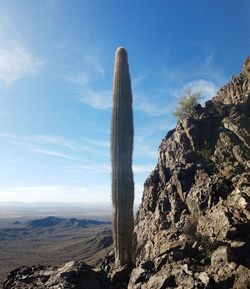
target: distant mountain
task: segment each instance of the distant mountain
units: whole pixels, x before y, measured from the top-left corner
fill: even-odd
[[[20,225],[22,223],[18,221],[16,221],[12,224],[16,225]]]
[[[32,220],[27,222],[28,225],[34,227],[49,227],[57,225],[65,221],[67,219],[55,217],[54,216],[50,216],[42,219],[38,219]]]
[[[37,228],[38,227],[50,227],[59,225],[65,227],[79,227],[86,228],[90,226],[100,225],[111,224],[111,222],[101,221],[93,220],[81,219],[71,218],[69,219],[61,218],[53,216],[51,216],[44,218],[40,219],[32,220],[27,223],[29,227]]]
[[[94,220],[71,218],[69,219],[51,216],[45,218],[32,220],[22,224],[19,222],[15,222],[14,225],[23,225],[20,227],[16,227],[6,228],[0,229],[0,241],[5,240],[13,240],[22,238],[22,239],[28,236],[33,237],[31,238],[41,237],[41,236],[45,237],[52,234],[56,234],[60,232],[64,233],[70,230],[76,230],[74,231],[85,229],[92,227],[104,225],[110,226],[111,222]]]

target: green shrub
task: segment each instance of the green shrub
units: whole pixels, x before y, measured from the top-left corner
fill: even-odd
[[[198,103],[198,101],[201,97],[201,92],[199,91],[195,91],[190,88],[186,88],[183,93],[183,95],[179,96],[177,105],[174,111],[173,110],[173,115],[179,120],[181,120],[187,117],[192,117],[193,115],[193,109]]]

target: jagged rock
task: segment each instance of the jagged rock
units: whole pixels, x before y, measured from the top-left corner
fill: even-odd
[[[114,269],[112,273],[111,278],[112,283],[127,282],[129,280],[130,274],[132,270],[132,265],[129,264],[122,267]]]
[[[147,278],[147,270],[146,270],[141,267],[138,267],[133,270],[133,273],[130,279],[130,284],[133,284],[133,286],[139,283],[143,283]]]
[[[56,288],[65,289],[83,289],[81,288],[90,289],[105,289],[112,288],[109,279],[101,272],[97,272],[93,270],[91,266],[84,264],[86,263],[80,262],[70,261],[60,268],[40,266],[28,267],[22,267],[11,272],[7,279],[3,285],[3,289],[58,289]]]
[[[136,250],[136,256],[135,263],[137,267],[132,271],[129,288],[168,288],[164,284],[163,275],[167,278],[171,276],[175,283],[174,288],[232,288],[238,284],[245,284],[249,281],[239,279],[237,271],[240,266],[244,276],[250,275],[249,267],[250,263],[249,253],[250,249],[250,121],[250,80],[247,76],[250,70],[250,57],[244,64],[244,71],[234,78],[218,92],[216,96],[203,107],[199,106],[195,107],[193,117],[180,121],[175,128],[166,135],[159,147],[159,156],[157,166],[145,182],[142,200],[135,222]],[[153,261],[155,268],[148,279],[143,280],[135,285],[133,280],[142,264],[147,260]]]
[[[250,278],[249,269],[246,268],[240,265],[237,269],[236,272],[236,281],[234,287],[234,289],[246,289],[250,288]]]
[[[211,266],[215,267],[218,266],[223,265],[221,264],[229,262],[233,259],[231,247],[229,246],[220,246],[212,253],[211,260]]]
[[[177,287],[175,281],[174,277],[171,275],[169,271],[165,271],[164,273],[162,272],[157,273],[151,277],[147,283],[141,285],[141,289],[162,289],[170,287]],[[130,287],[127,288],[130,289]],[[131,289],[133,288],[132,286]]]
[[[150,261],[152,260],[148,260],[143,263],[141,265],[142,268],[148,270],[146,271],[152,272],[154,269],[154,262]]]
[[[195,280],[193,276],[190,276],[190,274],[186,274],[182,267],[181,269],[177,270],[176,269],[175,276],[175,281],[179,289],[180,288],[194,288],[195,284]]]
[[[199,272],[198,279],[202,281],[201,282],[207,286],[209,284],[210,278],[206,272],[201,272],[200,274]]]
[[[244,63],[244,72],[250,80],[250,57],[247,57]]]

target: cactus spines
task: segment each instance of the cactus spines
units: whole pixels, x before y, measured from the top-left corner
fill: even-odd
[[[115,253],[116,266],[123,266],[132,262],[133,252],[133,231],[134,225],[133,212],[134,190],[134,185],[132,167],[133,135],[133,123],[132,100],[132,96],[131,83],[127,58],[127,53],[125,49],[121,47],[116,50],[114,70],[113,87],[113,101],[112,122],[111,145],[112,171],[112,192],[113,214],[113,234]]]

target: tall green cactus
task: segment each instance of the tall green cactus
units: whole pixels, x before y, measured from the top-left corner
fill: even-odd
[[[133,123],[132,100],[132,96],[131,83],[127,58],[127,53],[125,49],[121,47],[116,50],[114,70],[113,89],[113,100],[112,123],[111,148],[112,160],[112,191],[113,213],[113,235],[115,252],[116,266],[122,266],[131,263],[133,255],[133,229],[134,225],[133,212],[134,190],[134,185],[132,167],[133,135]]]

